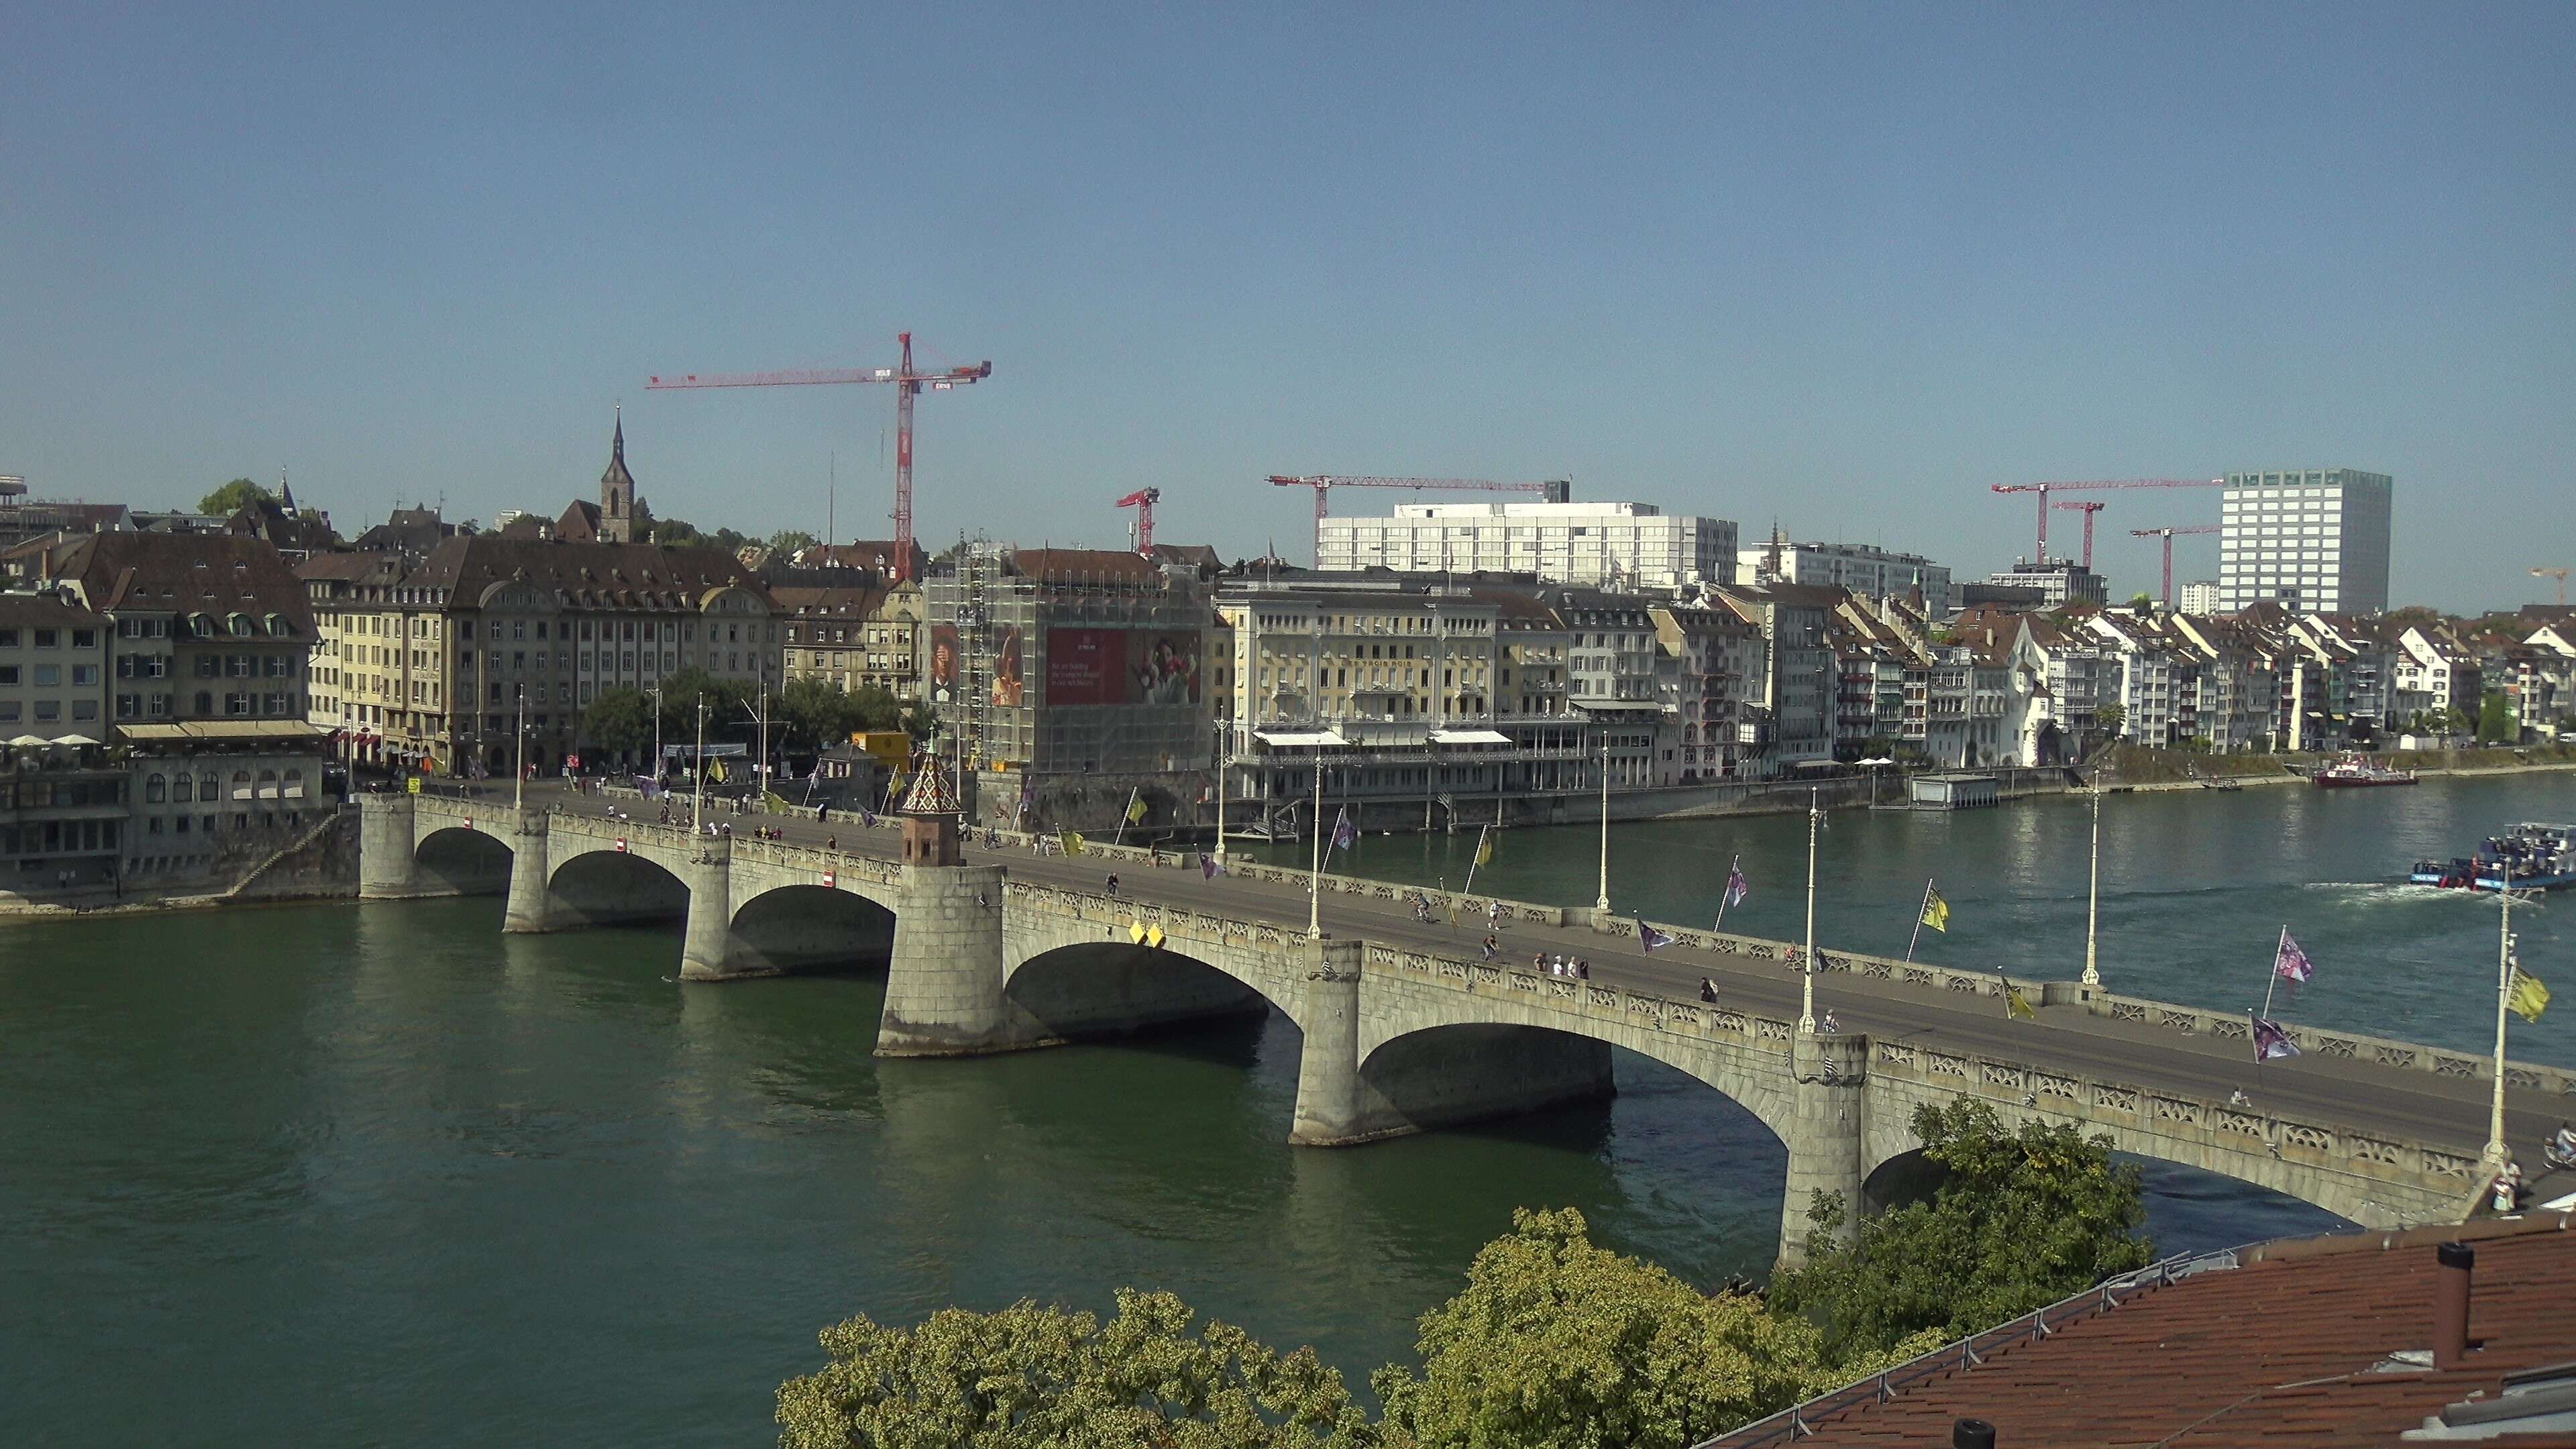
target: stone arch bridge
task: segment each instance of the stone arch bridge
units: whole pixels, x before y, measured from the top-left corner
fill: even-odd
[[[1801,1033],[1790,1010],[1643,980],[1577,980],[1456,954],[1460,947],[1396,929],[1308,938],[1302,892],[1249,909],[1191,902],[1199,871],[1157,872],[1116,897],[1030,865],[922,866],[810,844],[709,837],[651,823],[427,796],[362,797],[360,895],[371,900],[506,890],[505,932],[542,932],[637,919],[685,919],[681,977],[714,981],[881,953],[889,972],[878,1054],[956,1057],[1023,1049],[1201,1018],[1276,1009],[1303,1033],[1292,1142],[1341,1146],[1608,1095],[1613,1045],[1673,1067],[1741,1104],[1787,1146],[1782,1257],[1801,1256],[1813,1193],[1834,1190],[1857,1210],[1872,1173],[1917,1149],[1913,1109],[1972,1096],[2006,1118],[2072,1122],[2128,1152],[2238,1177],[2376,1228],[2456,1218],[2475,1186],[2481,1121],[2424,1098],[2425,1073],[2389,1071],[2367,1091],[2331,1090],[2297,1111],[2232,1105],[2191,1059],[2136,1052],[2112,1061],[2102,1043],[2025,1027],[2032,1050],[1922,1030]],[[2458,1117],[2457,1129],[2423,1132],[2427,1119]]]

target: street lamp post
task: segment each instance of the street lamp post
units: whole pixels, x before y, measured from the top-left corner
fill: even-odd
[[[2098,906],[2100,866],[2099,855],[2102,791],[2097,779],[2091,787],[2091,862],[2088,908],[2086,950],[2082,981],[2088,988],[2098,988],[2101,984],[2098,962]]]
[[[702,694],[698,700],[698,711],[696,757],[693,770],[693,791],[691,825],[693,834],[702,831],[705,775],[705,732],[707,705]]]
[[[662,718],[663,696],[662,687],[658,681],[645,690],[654,702],[654,718],[655,738],[652,762],[652,775],[656,788],[660,789],[663,773],[663,729]]]
[[[1321,815],[1323,800],[1323,756],[1320,744],[1316,749],[1314,779],[1314,800],[1312,860],[1310,868],[1310,907],[1308,936],[1311,941],[1320,938],[1320,868],[1325,828]]]
[[[514,810],[523,808],[525,777],[524,752],[526,728],[526,697],[523,685],[517,690],[514,748],[514,787],[513,802]]]
[[[1819,792],[1811,786],[1810,831],[1804,953],[1802,959],[1802,1009],[1799,1030],[1811,1034],[1816,1028],[1814,985],[1816,961],[1816,942],[1815,919],[1819,830],[1824,814],[1819,803]]]
[[[1609,737],[1605,730],[1601,744],[1601,806],[1598,892],[1595,906],[1596,928],[1607,917],[1611,909],[1609,893],[1608,830],[1609,774]]]

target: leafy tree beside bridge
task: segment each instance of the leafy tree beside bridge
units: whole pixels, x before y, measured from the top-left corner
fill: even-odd
[[[829,1363],[780,1387],[777,1412],[783,1449],[1083,1449],[1152,1444],[1195,1449],[1682,1449],[1707,1437],[2009,1319],[2147,1262],[2138,1170],[2113,1163],[2106,1139],[2030,1122],[2009,1131],[1982,1102],[1917,1111],[1926,1157],[1947,1173],[1932,1197],[1871,1219],[1848,1246],[1812,1240],[1808,1266],[1776,1276],[1767,1296],[1734,1289],[1706,1295],[1661,1267],[1594,1245],[1580,1212],[1516,1210],[1512,1230],[1479,1250],[1460,1294],[1418,1320],[1418,1367],[1388,1366],[1371,1377],[1385,1415],[1373,1422],[1354,1404],[1341,1375],[1304,1348],[1283,1356],[1228,1325],[1197,1320],[1172,1294],[1120,1291],[1113,1319],[1025,1301],[994,1314],[947,1309],[910,1331],[856,1317],[821,1334]],[[1820,1224],[1840,1217],[1830,1196],[1816,1205]]]

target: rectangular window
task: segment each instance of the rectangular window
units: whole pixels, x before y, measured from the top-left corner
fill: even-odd
[[[73,703],[73,711],[72,718],[76,721],[96,721],[99,716],[99,703],[93,699],[76,699]]]
[[[34,667],[34,683],[38,686],[58,686],[60,682],[60,666],[51,664],[40,664]]]

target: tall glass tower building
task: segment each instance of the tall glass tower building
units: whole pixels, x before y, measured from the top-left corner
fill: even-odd
[[[2393,479],[2388,475],[2349,468],[2234,471],[2225,476],[2219,587],[2222,608],[2233,613],[2259,602],[2273,602],[2303,613],[2374,614],[2387,609]]]

